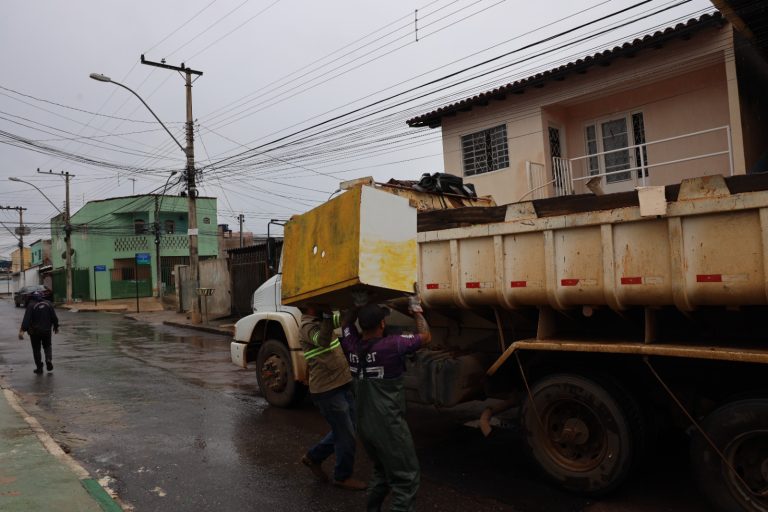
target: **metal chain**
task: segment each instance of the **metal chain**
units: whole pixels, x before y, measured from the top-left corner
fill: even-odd
[[[663,380],[652,365],[648,357],[646,356],[642,358],[653,375],[668,394],[707,442],[717,454],[725,465],[736,477],[748,491],[758,496],[763,497],[768,496],[768,489],[760,492],[755,492],[744,480],[741,476],[730,463],[722,452],[704,430],[701,426],[689,412]],[[748,496],[744,496],[748,500],[752,501]]]

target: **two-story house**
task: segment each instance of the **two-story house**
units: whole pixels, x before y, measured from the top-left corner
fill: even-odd
[[[31,256],[30,265],[40,267],[51,266],[51,239],[38,239],[30,244]]]
[[[159,286],[167,290],[173,287],[174,280],[172,274],[174,265],[189,265],[188,209],[187,198],[152,194],[113,198],[88,202],[71,217],[72,232],[71,237],[73,276],[73,297],[92,301],[94,290],[99,300],[132,297],[138,292],[140,296],[156,295]],[[201,196],[197,199],[198,251],[201,259],[217,257],[218,252],[217,221],[217,204],[215,198]],[[52,251],[54,271],[53,287],[56,298],[64,296],[65,282],[64,271],[66,248],[61,216],[52,219]],[[161,276],[158,281],[158,261]]]
[[[768,142],[762,129],[768,116],[768,66],[760,51],[719,13],[709,14],[483,93],[439,108],[407,121],[411,127],[441,127],[445,172],[455,174],[474,184],[479,195],[492,195],[498,204],[584,192],[598,188],[603,192],[627,191],[643,185],[664,185],[678,183],[684,178],[719,173],[727,175],[764,171]]]

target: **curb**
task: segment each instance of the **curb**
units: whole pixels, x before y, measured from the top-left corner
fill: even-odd
[[[232,331],[209,326],[188,324],[180,322],[170,321],[163,321],[164,325],[201,331],[216,334],[232,337],[233,334]]]
[[[100,485],[97,480],[93,479],[85,468],[80,465],[76,460],[66,453],[62,449],[33,416],[29,415],[20,403],[15,393],[9,388],[3,387],[2,390],[9,404],[24,420],[30,427],[48,452],[55,457],[73,472],[78,478],[81,484],[92,498],[97,502],[104,512],[123,512],[124,510],[112,497],[105,488]]]

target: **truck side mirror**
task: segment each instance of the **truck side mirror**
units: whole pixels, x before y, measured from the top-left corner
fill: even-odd
[[[274,238],[270,237],[266,240],[267,252],[267,260],[268,266],[270,273],[275,273],[277,269],[276,260],[276,242]]]

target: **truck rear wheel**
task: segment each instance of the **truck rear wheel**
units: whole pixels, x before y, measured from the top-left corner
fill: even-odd
[[[703,430],[723,454],[728,463],[726,464],[702,435],[698,434],[694,437],[691,447],[692,461],[701,490],[723,512],[768,512],[768,399],[746,399],[728,403],[709,414],[702,423]]]
[[[643,422],[637,404],[630,396],[617,387],[609,387],[577,374],[555,374],[544,377],[534,385],[522,408],[522,423],[530,453],[544,473],[565,489],[575,492],[595,495],[607,492],[618,486],[627,476],[634,460],[636,443],[641,436]]]
[[[306,387],[296,381],[291,362],[290,354],[285,344],[277,340],[267,340],[260,347],[256,362],[258,385],[263,395],[270,404],[279,407],[290,407],[295,405],[305,397]]]

